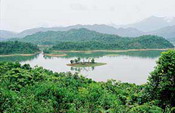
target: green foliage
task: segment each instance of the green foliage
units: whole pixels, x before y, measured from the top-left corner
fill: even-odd
[[[74,60],[70,60],[70,63],[73,64],[74,62]]]
[[[15,41],[10,41],[6,42],[0,42],[0,54],[29,54],[39,52],[39,48],[35,45],[28,43],[21,42]]]
[[[76,73],[75,74],[69,73],[55,73],[51,71],[38,67],[31,68],[29,64],[22,65],[17,62],[0,62],[0,112],[15,113],[19,113],[23,112],[30,113],[47,113],[51,112],[56,113],[117,113],[170,113],[175,111],[174,99],[175,77],[175,51],[171,50],[167,52],[164,52],[157,63],[158,65],[152,73],[147,84],[143,85],[138,85],[127,83],[123,83],[112,80],[105,82],[96,82],[90,79],[83,77]]]
[[[167,106],[175,106],[175,50],[170,50],[166,52],[163,52],[157,63],[157,66],[156,66],[154,71],[151,74],[151,75],[148,80],[149,80],[148,85],[149,83],[148,91],[150,95],[151,99],[156,99],[160,101],[159,104],[165,108]]]
[[[143,107],[143,111],[147,111],[147,106],[144,106],[142,102],[142,91],[144,87],[133,84],[123,83],[118,82],[114,81],[102,82],[96,82],[78,75],[77,73],[73,74],[69,73],[54,73],[51,71],[39,67],[31,68],[28,64],[20,65],[19,63],[1,62],[0,65],[0,112],[17,112],[15,113],[22,112],[38,113],[59,112],[63,113],[68,112],[75,113],[79,112],[91,113],[107,112],[112,113],[116,112],[120,113],[123,112],[138,111]],[[161,109],[155,105],[149,105],[152,107],[148,107],[153,110],[157,110],[161,111]]]
[[[91,60],[91,63],[95,63],[95,59],[93,57]]]
[[[74,41],[68,42],[57,42],[57,44],[52,47],[51,50],[95,50],[112,49],[149,49],[166,48],[173,48],[174,46],[166,40],[160,37],[154,36],[140,36],[142,37],[134,38],[127,38],[117,39],[116,37],[115,41],[106,41],[102,39],[89,41],[84,41],[72,42]]]
[[[104,49],[134,49],[159,48],[173,48],[174,46],[169,42],[163,38],[162,37],[147,35],[134,38],[129,38],[121,37],[116,35],[104,34],[82,28],[77,30],[75,29],[67,31],[55,31],[41,32],[31,35],[25,37],[21,39],[19,39],[20,41],[29,42],[36,44],[45,45],[55,45],[53,48],[53,49],[58,50],[85,50]]]
[[[133,113],[161,113],[164,111],[162,109],[157,106],[151,104],[145,103],[146,104],[135,106],[137,107],[134,107],[128,112]]]

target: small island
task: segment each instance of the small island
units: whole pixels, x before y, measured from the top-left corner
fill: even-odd
[[[70,64],[67,64],[67,66],[78,67],[92,67],[106,65],[106,63],[103,63],[95,62],[95,59],[93,58],[86,58],[86,60],[84,59],[81,60],[81,58],[76,58],[78,59],[70,60]]]

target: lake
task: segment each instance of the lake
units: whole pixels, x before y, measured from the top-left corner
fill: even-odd
[[[66,52],[67,56],[59,57],[51,57],[45,56],[41,53],[37,55],[33,56],[18,56],[4,57],[0,57],[0,61],[18,61],[22,64],[26,64],[25,63],[29,64],[33,67],[37,65],[53,71],[56,72],[78,72],[84,76],[88,78],[90,78],[96,81],[106,81],[109,79],[114,79],[118,81],[125,82],[140,84],[142,84],[146,83],[148,77],[150,72],[153,71],[153,70],[156,65],[156,61],[160,55],[162,51],[158,51],[154,50],[156,51],[140,51],[122,52],[118,53],[114,52],[74,52],[76,53],[70,52]],[[70,59],[71,60],[76,58],[79,57],[82,59],[90,58],[94,58],[96,62],[100,62],[107,63],[106,65],[94,67],[85,67],[81,68],[71,67],[65,65],[70,63]]]

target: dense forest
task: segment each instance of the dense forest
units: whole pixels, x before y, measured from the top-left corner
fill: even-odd
[[[21,39],[19,39],[19,41],[28,42],[40,45],[55,45],[54,48],[60,50],[60,49],[67,50],[73,49],[77,50],[98,49],[134,49],[157,48],[173,48],[174,46],[168,41],[161,37],[149,35],[142,36],[134,38],[121,37],[116,35],[104,34],[82,28],[83,29],[74,29],[67,31],[56,31],[41,32],[31,35],[27,36]]]
[[[104,42],[91,41],[85,42],[59,42],[53,46],[50,50],[100,50],[111,49],[109,50],[116,49],[157,49],[162,48],[173,48],[173,45],[166,41],[167,40],[158,39],[154,39],[157,37],[147,36],[140,38],[136,38],[132,40],[122,41],[112,43]]]
[[[163,52],[157,63],[155,69],[150,75],[146,84],[142,85],[138,85],[127,83],[123,83],[112,80],[105,82],[96,82],[92,80],[79,75],[77,73],[73,74],[69,73],[55,73],[51,71],[38,67],[32,68],[27,64],[22,65],[18,63],[6,62],[1,62],[0,65],[0,112],[13,113],[74,113],[139,113],[171,113],[175,112],[175,70],[175,50],[170,50],[167,52]]]
[[[30,54],[34,53],[39,52],[39,48],[37,46],[30,43],[21,42],[15,41],[8,41],[6,42],[0,42],[0,54]]]

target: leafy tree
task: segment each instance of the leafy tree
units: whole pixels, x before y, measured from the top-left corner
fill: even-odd
[[[81,58],[79,56],[77,59],[79,63],[81,59]]]
[[[93,57],[91,60],[91,63],[95,63],[95,59]]]
[[[151,75],[148,80],[149,80],[148,85],[149,86],[148,89],[150,96],[151,99],[156,99],[160,101],[159,104],[165,108],[166,106],[170,106],[175,107],[175,50],[170,50],[166,52],[163,52],[157,63],[157,66],[156,66],[154,71],[151,74]]]
[[[70,60],[70,63],[73,64],[74,62],[74,60]]]
[[[73,61],[77,64],[78,63],[78,59],[76,59]]]

